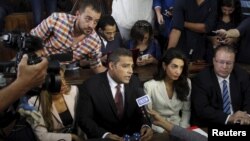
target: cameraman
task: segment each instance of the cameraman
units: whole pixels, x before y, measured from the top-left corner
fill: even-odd
[[[48,63],[47,59],[42,59],[42,62],[38,63],[39,64],[29,65],[27,64],[28,58],[28,57],[25,53],[22,58],[21,61],[18,66],[17,77],[15,81],[8,86],[0,90],[0,112],[2,112],[13,103],[27,92],[34,87],[41,85],[44,82],[47,70],[48,64]]]

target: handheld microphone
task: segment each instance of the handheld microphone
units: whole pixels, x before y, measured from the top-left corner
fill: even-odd
[[[146,120],[147,124],[151,126],[152,122],[149,115],[148,115],[145,105],[149,104],[151,101],[150,97],[144,93],[143,89],[138,89],[138,91],[139,95],[143,95],[142,96],[136,99],[137,104],[140,108],[144,117]]]

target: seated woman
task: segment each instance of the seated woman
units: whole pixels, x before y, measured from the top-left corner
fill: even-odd
[[[142,66],[148,64],[153,63],[157,64],[161,56],[161,50],[157,40],[155,40],[153,36],[153,32],[152,25],[148,22],[144,20],[138,20],[133,26],[130,33],[131,38],[127,43],[126,48],[131,50],[133,49],[137,49],[139,50],[139,54],[136,63],[138,66]]]
[[[157,74],[154,77],[154,79],[144,83],[144,87],[145,93],[149,95],[152,101],[149,105],[149,109],[152,109],[156,111],[167,120],[175,124],[185,128],[189,127],[190,113],[190,100],[191,82],[188,78],[188,63],[187,59],[183,53],[177,48],[169,48],[163,56],[163,57],[159,66]],[[163,132],[164,130],[160,127],[154,126],[153,124],[152,128],[157,132]]]
[[[214,30],[224,29],[227,30],[235,28],[240,24],[241,20],[241,8],[240,1],[238,0],[222,0],[218,1],[218,15],[216,23],[216,26]],[[236,38],[223,38],[217,35],[217,36],[208,37],[211,41],[214,48],[215,48],[221,45],[234,45],[237,43],[238,39]]]
[[[69,141],[74,140],[76,141],[81,139],[79,138],[81,137],[77,136],[76,130],[74,133],[74,129],[77,129],[75,121],[75,108],[78,95],[78,89],[76,86],[72,85],[67,85],[65,80],[64,78],[63,71],[60,72],[60,73],[62,81],[61,86],[61,91],[58,93],[51,93],[47,91],[42,91],[40,95],[38,96],[34,96],[29,99],[29,103],[30,105],[34,105],[36,110],[40,112],[42,116],[39,120],[39,124],[35,125],[31,125],[36,136],[37,136],[38,140],[45,141],[56,141],[60,140]]]

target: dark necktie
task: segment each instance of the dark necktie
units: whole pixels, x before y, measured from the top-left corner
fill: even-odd
[[[223,112],[227,114],[230,114],[231,112],[231,106],[230,108],[231,103],[228,91],[227,82],[226,80],[223,80],[223,92],[222,96],[223,100]]]
[[[120,119],[122,118],[123,114],[123,99],[122,94],[120,88],[122,87],[118,84],[116,87],[117,90],[115,96],[115,102],[117,109],[117,114]]]

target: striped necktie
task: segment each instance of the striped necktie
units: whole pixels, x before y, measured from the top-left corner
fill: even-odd
[[[228,91],[227,82],[226,80],[223,80],[223,89],[222,93],[223,105],[223,112],[227,114],[230,114],[231,112],[231,106],[230,108],[231,103]]]

